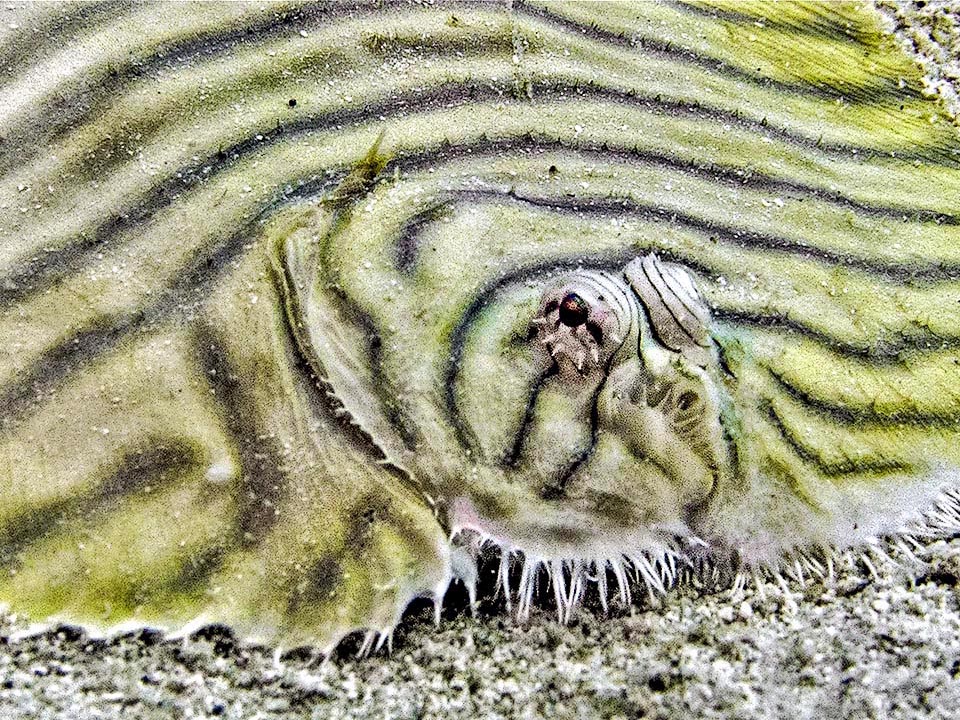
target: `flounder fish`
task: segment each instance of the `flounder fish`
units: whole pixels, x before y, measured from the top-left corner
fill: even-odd
[[[36,621],[59,620],[106,628],[131,623],[180,631],[213,622],[275,645],[333,647],[349,632],[367,631],[364,649],[384,644],[413,598],[441,600],[453,581],[476,593],[478,557],[499,556],[498,583],[511,612],[523,619],[544,592],[565,621],[587,597],[627,604],[637,592],[661,593],[688,577],[827,574],[842,553],[918,555],[923,537],[951,535],[960,527],[960,136],[948,112],[923,92],[922,75],[870,5],[730,2],[608,3],[516,2],[501,4],[35,4],[17,10],[0,41],[0,409],[0,602]]]

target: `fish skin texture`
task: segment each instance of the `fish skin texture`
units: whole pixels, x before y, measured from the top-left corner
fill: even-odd
[[[606,607],[705,574],[739,584],[756,574],[829,573],[837,557],[921,553],[917,538],[954,535],[960,525],[960,137],[953,117],[923,90],[921,69],[899,48],[874,8],[856,3],[604,3],[518,2],[500,4],[230,4],[36,5],[18,11],[0,46],[0,603],[38,623],[68,621],[98,629],[150,625],[177,634],[214,622],[271,645],[332,648],[351,632],[365,631],[362,652],[383,647],[413,598],[430,598],[439,609],[452,582],[476,596],[479,558],[499,557],[498,587],[510,612],[524,619],[543,591],[565,622],[591,593]]]

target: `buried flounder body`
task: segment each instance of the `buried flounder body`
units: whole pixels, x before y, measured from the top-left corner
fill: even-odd
[[[441,7],[191,4],[171,16],[166,5],[28,5],[1,39],[0,250],[0,447],[0,601],[29,616],[106,627],[132,622],[179,630],[214,621],[277,644],[332,644],[356,628],[383,642],[413,597],[441,599],[453,579],[475,588],[477,554],[500,549],[500,586],[520,616],[528,614],[535,590],[548,587],[565,619],[588,593],[627,600],[632,586],[659,592],[691,572],[827,572],[837,552],[918,552],[916,538],[956,532],[960,419],[960,140],[949,116],[922,92],[919,70],[896,46],[872,8],[858,5],[452,4]]]

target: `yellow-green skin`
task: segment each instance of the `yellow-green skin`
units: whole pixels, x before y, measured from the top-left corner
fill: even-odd
[[[131,622],[179,630],[210,621],[279,645],[331,645],[356,628],[388,633],[413,596],[441,597],[455,576],[471,582],[471,539],[485,538],[573,582],[581,565],[619,576],[624,563],[652,567],[647,584],[668,584],[675,562],[731,559],[745,567],[775,567],[784,557],[855,547],[911,530],[952,531],[960,454],[960,136],[950,116],[922,92],[921,72],[896,44],[873,9],[861,4],[515,3],[511,6],[454,4],[437,7],[258,4],[33,5],[18,12],[18,28],[0,39],[0,524],[0,601],[36,620],[61,619],[105,627]],[[557,278],[601,268],[629,289],[628,262],[652,254],[689,270],[710,309],[710,361],[701,378],[668,353],[661,368],[713,392],[702,420],[722,461],[707,483],[669,484],[645,470],[660,445],[614,391],[653,382],[650,357],[665,350],[641,331],[596,382],[611,391],[594,399],[549,382],[531,401],[541,340],[528,333],[544,293]],[[594,447],[593,502],[568,523],[572,499],[530,490],[562,463],[556,440]],[[525,421],[535,433],[505,462]]]

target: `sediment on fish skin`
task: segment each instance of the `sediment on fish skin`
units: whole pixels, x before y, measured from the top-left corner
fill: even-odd
[[[960,139],[947,111],[923,93],[920,71],[867,6],[684,3],[604,5],[522,2],[513,4],[192,6],[173,18],[159,6],[37,6],[0,43],[0,377],[5,483],[0,491],[1,600],[38,618],[63,617],[103,626],[131,620],[177,628],[194,621],[227,622],[242,633],[280,643],[328,645],[357,627],[375,629],[368,644],[385,643],[411,597],[441,598],[454,578],[472,583],[469,565],[448,543],[461,495],[502,534],[478,532],[501,551],[504,592],[523,617],[545,572],[561,618],[568,619],[591,583],[629,600],[631,582],[660,591],[684,576],[712,577],[723,568],[801,576],[850,548],[912,548],[910,537],[955,532],[960,398],[960,249],[956,201],[960,191]],[[716,413],[741,474],[673,513],[672,523],[613,548],[614,529],[652,513],[623,486],[593,488],[591,458],[642,477],[659,477],[604,428],[589,403],[534,371],[529,324],[545,286],[581,272],[615,278],[637,257],[689,271],[709,310],[711,354],[704,362],[729,394]],[[595,523],[548,525],[536,547],[522,547],[524,493],[503,478],[563,463],[577,455],[542,500],[555,510],[581,481]],[[583,447],[535,464],[554,419]],[[576,544],[594,542],[610,552],[576,554]]]

